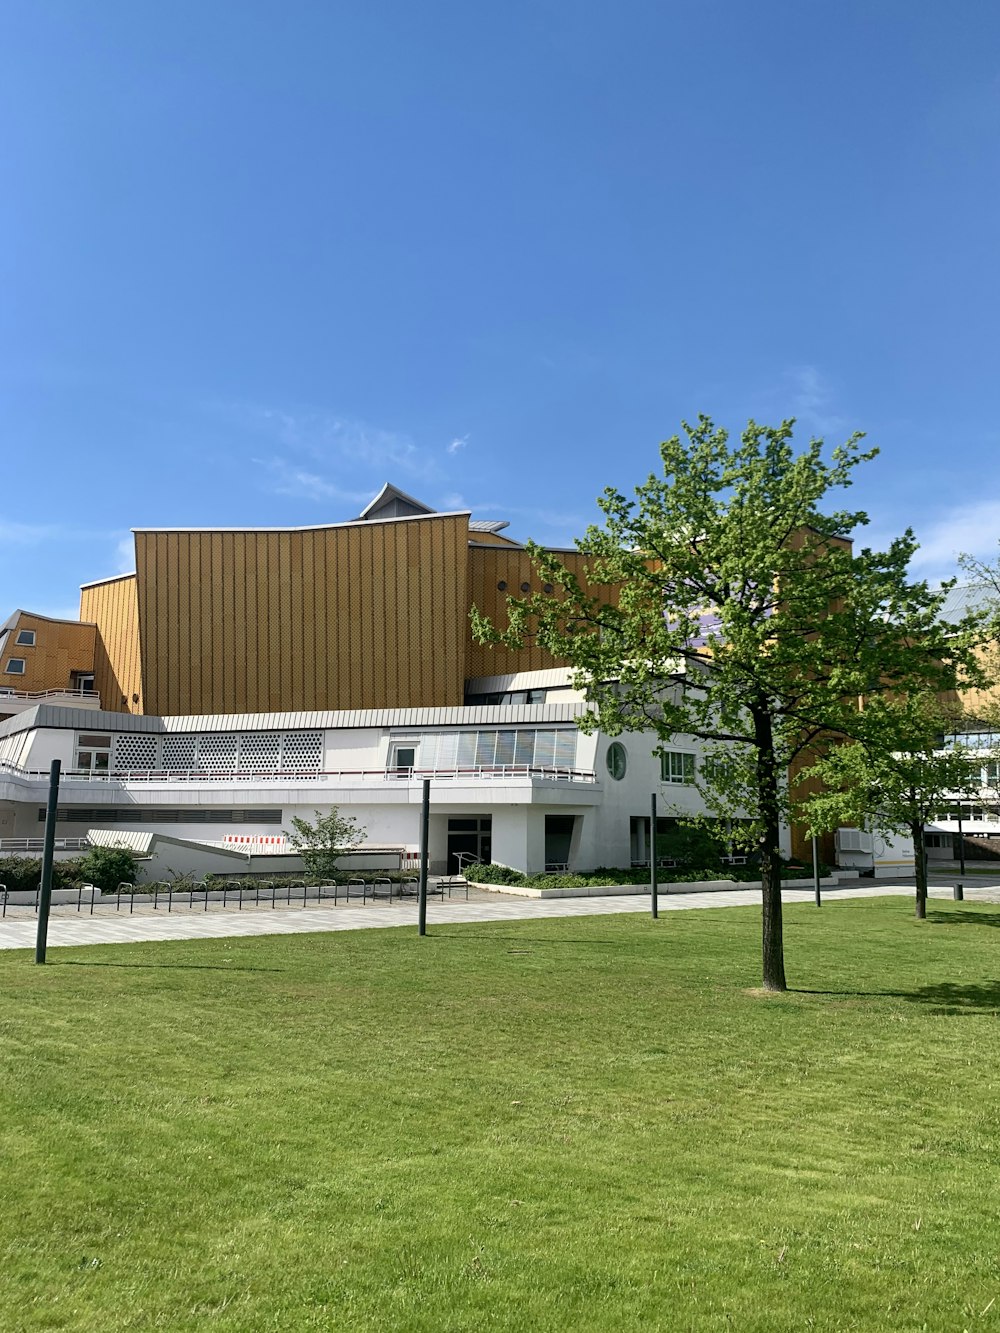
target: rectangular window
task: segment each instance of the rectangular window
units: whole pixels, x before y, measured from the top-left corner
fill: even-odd
[[[395,744],[390,748],[389,771],[392,776],[407,778],[411,776],[416,762],[416,746],[412,744]]]
[[[25,672],[25,659],[12,657],[7,660],[5,672],[12,675],[23,675]]]
[[[36,639],[34,630],[25,629],[19,631],[15,642],[17,646],[35,646]]]
[[[81,734],[78,739],[76,761],[77,772],[107,773],[110,767],[111,747],[111,735]]]
[[[693,753],[666,751],[661,756],[661,782],[682,785],[692,785],[695,781],[695,757]]]

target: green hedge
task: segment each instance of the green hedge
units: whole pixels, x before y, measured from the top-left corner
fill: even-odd
[[[134,883],[137,870],[136,858],[129,850],[93,847],[83,857],[66,860],[53,860],[53,889],[74,888],[81,884],[92,884],[104,892],[113,891],[121,881]],[[39,888],[41,876],[41,858],[22,856],[0,856],[0,882],[11,892],[34,892]]]
[[[649,869],[621,868],[602,868],[580,873],[544,874],[527,875],[505,866],[493,864],[467,866],[466,877],[470,882],[545,889],[550,888],[607,887],[632,884],[641,885],[649,883]],[[739,867],[706,868],[687,870],[663,868],[660,873],[660,881],[666,883],[697,883],[721,879],[739,882],[751,882],[760,880],[759,866],[750,865]],[[782,866],[782,879],[811,879],[811,871],[795,865]],[[827,867],[821,866],[821,875],[829,874]]]

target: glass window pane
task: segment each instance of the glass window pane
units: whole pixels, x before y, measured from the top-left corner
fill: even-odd
[[[535,734],[535,752],[534,761],[535,765],[549,767],[553,766],[555,761],[555,731],[550,729],[544,730],[539,729]]]
[[[577,734],[575,730],[566,729],[556,733],[555,754],[555,763],[557,767],[571,769],[576,765],[576,748]]]
[[[477,767],[492,767],[495,762],[497,732],[478,732],[475,763]]]
[[[514,763],[520,766],[528,766],[533,762],[535,734],[533,729],[519,729],[516,734]]]
[[[496,765],[510,765],[514,763],[515,745],[515,732],[511,730],[497,733],[496,755]]]

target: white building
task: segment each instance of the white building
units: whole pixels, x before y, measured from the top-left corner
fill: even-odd
[[[600,733],[583,734],[575,724],[587,707],[569,687],[567,671],[549,671],[469,681],[471,698],[526,699],[545,689],[545,703],[499,702],[458,707],[208,716],[142,716],[42,703],[0,723],[0,852],[11,851],[42,834],[50,762],[62,761],[58,836],[78,839],[97,829],[155,833],[213,843],[280,838],[291,819],[335,806],[356,819],[368,844],[399,848],[411,858],[418,852],[422,778],[431,778],[430,861],[434,873],[458,869],[460,857],[499,862],[527,872],[648,864],[650,796],[655,793],[664,820],[703,811],[694,779],[701,752],[698,743],[681,737],[663,759],[652,754],[655,737],[635,733],[612,739]]]

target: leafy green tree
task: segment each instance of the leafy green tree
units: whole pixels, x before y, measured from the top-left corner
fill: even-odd
[[[77,876],[82,882],[91,884],[103,892],[113,892],[120,883],[134,884],[137,877],[138,863],[135,854],[127,848],[92,846],[78,864]]]
[[[858,718],[855,739],[835,745],[801,776],[819,777],[823,788],[805,800],[799,810],[816,834],[845,824],[909,834],[914,846],[916,893],[915,910],[917,918],[925,919],[928,884],[924,826],[956,802],[981,796],[981,762],[965,746],[945,743],[944,732],[960,728],[960,721],[933,698],[918,695],[907,698],[878,698],[870,700]]]
[[[310,876],[323,877],[332,875],[337,867],[337,862],[343,852],[357,845],[362,839],[364,832],[353,818],[341,815],[338,808],[334,806],[324,813],[318,810],[314,811],[316,821],[312,823],[300,817],[292,817],[292,831],[284,830],[291,846],[301,855],[306,871]]]
[[[944,595],[908,578],[907,566],[917,546],[909,530],[882,553],[850,548],[851,533],[868,519],[861,511],[820,510],[830,492],[849,485],[856,465],[873,457],[854,435],[825,461],[822,440],[793,453],[791,420],[774,427],[750,422],[737,443],[705,416],[659,447],[663,470],[636,488],[634,501],[608,487],[598,501],[605,519],[577,542],[585,572],[578,578],[550,551],[528,544],[540,581],[555,590],[509,600],[507,627],[500,629],[473,609],[473,626],[479,640],[518,646],[531,639],[574,667],[576,686],[586,689],[594,708],[580,723],[586,729],[654,732],[660,753],[676,734],[688,734],[719,748],[717,761],[703,767],[698,783],[712,814],[745,817],[759,852],[762,883],[762,970],[765,989],[785,990],[779,839],[780,824],[793,814],[787,774],[826,734],[852,735],[859,696],[953,689],[972,662],[973,625],[945,626],[939,618]]]

